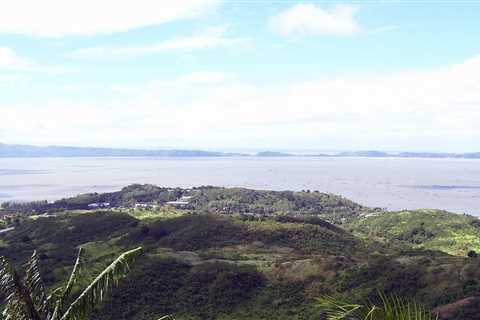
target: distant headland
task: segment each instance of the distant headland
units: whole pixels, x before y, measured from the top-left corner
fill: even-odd
[[[353,151],[328,154],[324,153],[299,154],[273,151],[263,151],[255,153],[228,152],[199,150],[177,149],[139,149],[117,148],[83,147],[61,146],[38,146],[0,143],[0,158],[24,158],[47,157],[357,157],[380,158],[432,158],[471,159],[480,159],[480,152],[464,153],[407,152],[391,153],[373,150],[365,151]]]

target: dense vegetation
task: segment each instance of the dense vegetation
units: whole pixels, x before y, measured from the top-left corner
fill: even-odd
[[[225,188],[205,186],[186,190],[178,188],[163,188],[151,185],[131,185],[117,192],[100,194],[96,193],[84,194],[71,198],[59,200],[52,203],[40,201],[25,203],[13,203],[7,202],[2,204],[2,208],[22,212],[26,214],[52,212],[64,210],[89,209],[88,204],[99,203],[108,203],[112,207],[131,207],[138,203],[161,204],[178,199],[183,196],[193,197],[188,208],[201,212],[227,214],[253,214],[262,216],[281,215],[306,215],[319,216],[334,221],[339,222],[368,209],[361,206],[347,199],[331,194],[306,191],[302,192],[282,191],[262,191],[239,188]]]
[[[44,284],[39,267],[39,255],[35,250],[25,267],[23,280],[7,259],[0,255],[0,294],[5,302],[0,315],[0,319],[5,320],[73,320],[86,319],[96,304],[100,303],[117,283],[122,278],[129,272],[136,257],[143,251],[140,247],[123,253],[105,269],[97,275],[93,281],[83,288],[80,294],[76,295],[71,294],[78,288],[77,284],[80,283],[81,274],[84,272],[83,249],[79,249],[75,264],[65,285],[57,288],[49,294]]]
[[[357,302],[378,298],[379,291],[413,299],[439,311],[443,319],[479,319],[478,310],[480,291],[480,259],[467,252],[476,250],[480,237],[477,218],[438,211],[418,211],[395,213],[385,213],[363,207],[343,198],[316,192],[279,192],[203,187],[190,190],[134,185],[116,193],[85,195],[60,201],[64,205],[108,201],[120,207],[140,202],[161,204],[159,208],[146,210],[123,209],[95,211],[67,211],[55,216],[22,218],[14,230],[0,235],[0,253],[18,266],[37,248],[47,284],[52,289],[64,281],[75,258],[75,249],[82,247],[91,270],[82,276],[81,283],[86,284],[118,254],[141,245],[146,253],[127,279],[113,293],[110,301],[98,309],[94,318],[98,320],[117,319],[155,319],[166,314],[175,314],[178,319],[321,319],[317,298],[327,295],[339,294]],[[162,205],[165,201],[191,195],[191,207],[181,210]],[[456,241],[445,242],[448,237]]]
[[[442,251],[454,255],[465,255],[470,251],[480,252],[480,220],[474,216],[453,214],[448,212],[436,210],[418,210],[414,211],[388,212],[362,219],[351,220],[348,227],[352,229],[357,235],[370,238],[375,238],[381,241],[392,242],[400,242],[416,248],[422,248]]]

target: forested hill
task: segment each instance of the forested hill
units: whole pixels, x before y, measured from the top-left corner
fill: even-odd
[[[189,209],[205,213],[236,215],[240,214],[260,217],[284,215],[297,216],[301,215],[318,216],[335,222],[339,222],[355,215],[372,210],[340,196],[308,190],[299,192],[287,191],[276,191],[254,190],[242,188],[229,188],[206,186],[189,189],[158,187],[160,186],[134,184],[115,192],[82,194],[75,197],[60,200],[50,203],[43,201],[38,201],[27,203],[3,203],[2,208],[27,213],[39,213],[54,212],[63,210],[90,209],[92,204],[108,203],[108,208],[132,208],[139,205],[144,206],[157,206],[186,197],[188,204],[184,205]]]
[[[98,194],[85,194],[51,203],[41,202],[19,204],[11,203],[4,204],[4,220],[9,228],[0,233],[0,256],[5,256],[17,267],[21,266],[34,250],[38,251],[45,282],[52,290],[66,280],[78,248],[84,248],[87,267],[80,283],[88,284],[117,254],[142,245],[145,253],[110,299],[95,312],[93,320],[149,320],[173,313],[178,320],[209,320],[278,319],[315,320],[322,319],[316,298],[324,294],[341,295],[358,302],[377,297],[379,291],[419,302],[441,311],[441,319],[477,320],[480,303],[480,224],[478,218],[434,210],[390,212],[364,207],[339,196],[312,191],[280,192],[204,186],[190,189],[170,188],[139,184],[126,187],[117,192]]]

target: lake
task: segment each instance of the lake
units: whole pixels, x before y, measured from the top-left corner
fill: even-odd
[[[467,213],[480,216],[480,160],[450,159],[372,158],[328,158],[306,157],[266,158],[245,157],[231,158],[225,158],[6,158],[0,159],[0,202],[35,200],[42,199],[53,200],[86,192],[102,192],[118,190],[122,187],[134,183],[149,183],[171,187],[186,187],[209,185],[232,187],[237,186],[259,189],[284,190],[316,190],[342,195],[364,205],[385,208],[392,210],[426,208],[437,208],[459,213]]]

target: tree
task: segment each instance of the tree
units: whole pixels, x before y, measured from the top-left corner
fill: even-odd
[[[343,299],[330,296],[324,296],[319,299],[319,309],[324,312],[328,320],[433,320],[438,319],[438,316],[434,315],[423,306],[415,302],[408,302],[396,297],[389,297],[379,292],[380,302],[377,304],[370,302],[363,304],[358,304],[347,301]]]
[[[125,277],[136,257],[143,251],[140,247],[123,253],[105,269],[76,297],[72,297],[72,290],[78,282],[81,273],[82,257],[82,249],[79,250],[73,270],[65,287],[57,288],[48,296],[39,271],[39,258],[36,250],[25,267],[25,276],[22,280],[17,273],[4,257],[0,257],[0,292],[5,296],[5,306],[0,318],[4,320],[85,320],[88,314],[106,295],[121,278]]]

